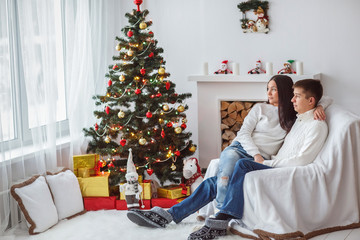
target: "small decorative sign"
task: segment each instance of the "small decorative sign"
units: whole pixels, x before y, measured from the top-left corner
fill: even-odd
[[[245,2],[241,2],[237,7],[239,8],[242,13],[241,26],[243,30],[244,33],[268,33],[269,31],[269,20],[267,15],[268,5],[269,5],[268,1],[252,0],[250,0]],[[257,19],[248,19],[245,13],[251,10],[252,10],[256,18]]]

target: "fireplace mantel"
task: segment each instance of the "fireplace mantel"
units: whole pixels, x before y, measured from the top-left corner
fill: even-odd
[[[220,75],[203,75],[189,76],[188,80],[197,83],[198,120],[198,141],[199,160],[201,167],[207,167],[211,160],[219,157],[221,150],[221,133],[220,124],[221,120],[220,111],[220,101],[267,101],[266,91],[267,83],[272,76],[264,74],[246,75],[218,74]],[[321,74],[296,75],[292,74],[290,76],[293,80],[295,82],[302,79],[311,78],[320,80]]]

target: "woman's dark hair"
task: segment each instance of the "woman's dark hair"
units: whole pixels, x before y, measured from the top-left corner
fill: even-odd
[[[268,81],[270,82],[271,80],[275,81],[277,87],[278,95],[278,110],[280,126],[288,133],[291,129],[296,119],[296,111],[295,111],[292,103],[291,100],[293,96],[293,83],[292,79],[288,76],[284,75],[275,75]]]

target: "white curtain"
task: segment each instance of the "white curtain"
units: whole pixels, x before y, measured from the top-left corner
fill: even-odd
[[[31,128],[31,147],[28,142],[22,141],[16,145],[11,142],[2,141],[4,137],[10,135],[9,130],[2,127],[4,121],[8,120],[4,115],[5,109],[12,106],[1,104],[0,116],[0,237],[7,228],[17,226],[20,221],[17,205],[10,195],[9,190],[12,185],[22,181],[36,174],[43,174],[47,171],[63,166],[72,167],[72,155],[86,153],[86,141],[81,130],[96,123],[93,114],[95,106],[92,96],[97,93],[104,94],[107,82],[104,76],[115,52],[115,36],[120,34],[121,25],[119,19],[120,1],[114,0],[99,1],[95,0],[16,0],[16,7],[19,35],[19,66],[21,70],[19,76],[25,79],[25,85],[16,87],[26,92],[26,98],[29,105],[26,111],[31,111],[31,116],[18,114],[22,121],[31,121],[35,127]],[[59,73],[59,64],[56,59],[55,45],[62,41],[64,48],[64,73],[65,78],[67,117],[69,122],[70,142],[68,149],[57,149],[56,141],[62,129],[57,129],[58,92],[59,84],[57,80]],[[64,27],[64,39],[58,38],[54,32],[55,16],[58,10],[54,5],[61,2]],[[0,35],[6,27],[3,23],[8,17],[1,12],[0,27]],[[12,0],[0,0],[2,4]],[[0,64],[0,73],[4,72],[1,68],[4,64]]]

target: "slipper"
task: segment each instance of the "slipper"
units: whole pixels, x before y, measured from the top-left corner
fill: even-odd
[[[158,207],[155,207],[150,210],[144,210],[132,209],[127,213],[127,217],[133,222],[140,226],[148,227],[153,228],[165,228],[167,224],[171,222],[172,220],[170,213],[163,209]]]

